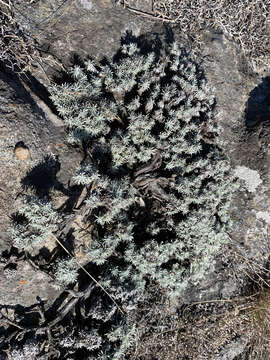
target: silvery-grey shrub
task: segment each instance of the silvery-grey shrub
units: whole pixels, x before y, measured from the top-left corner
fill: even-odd
[[[88,189],[88,196],[84,203],[87,215],[85,219],[96,226],[88,254],[89,261],[98,265],[111,266],[111,274],[124,283],[130,281],[141,290],[150,279],[166,290],[169,296],[177,297],[191,284],[197,284],[205,275],[221,245],[226,242],[231,224],[229,213],[230,201],[238,186],[232,174],[230,163],[223,150],[219,132],[213,111],[215,100],[201,70],[177,42],[164,45],[157,51],[153,42],[146,44],[131,36],[126,36],[117,55],[97,63],[89,59],[83,66],[76,65],[71,71],[73,82],[52,86],[51,97],[68,128],[68,140],[74,144],[81,144],[88,148],[89,160],[75,173],[74,181]],[[123,270],[118,266],[112,266],[115,262],[124,264]],[[97,150],[106,148],[106,152]]]
[[[44,243],[49,237],[53,231],[57,230],[57,224],[59,221],[59,217],[56,211],[53,207],[48,201],[44,199],[40,199],[35,196],[27,196],[24,200],[18,212],[17,216],[22,219],[19,221],[15,221],[11,230],[11,234],[13,241],[13,245],[18,248],[25,250],[29,250],[35,246]]]
[[[61,287],[65,287],[70,284],[75,283],[78,277],[78,267],[74,259],[72,258],[68,258],[70,259],[62,259],[57,261],[54,275],[56,283],[55,286],[60,289]]]

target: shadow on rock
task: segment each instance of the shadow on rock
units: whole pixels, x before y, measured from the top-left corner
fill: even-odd
[[[18,98],[25,103],[30,105],[33,111],[33,112],[46,119],[46,114],[42,108],[37,104],[37,99],[33,98],[33,94],[47,105],[54,114],[57,114],[56,108],[50,98],[50,94],[44,85],[39,82],[36,78],[29,73],[25,74],[18,75],[13,73],[8,73],[0,70],[0,80],[4,81],[6,84],[14,90]]]
[[[246,121],[246,126],[248,129],[256,126],[263,122],[270,121],[270,77],[266,77],[258,86],[253,89],[250,93],[245,112],[246,116],[245,115]]]
[[[56,189],[62,192],[63,194],[68,195],[69,191],[57,180],[56,176],[60,169],[61,165],[59,161],[57,156],[46,155],[43,160],[32,169],[27,174],[21,181],[22,186],[25,188],[31,188],[39,198],[48,197],[49,199],[50,192],[52,189]]]

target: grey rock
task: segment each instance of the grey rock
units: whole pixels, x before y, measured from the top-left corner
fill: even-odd
[[[6,275],[2,268],[0,271],[0,305],[7,305],[14,306],[19,304],[25,307],[28,307],[36,303],[37,303],[37,295],[42,299],[50,302],[58,296],[59,296],[59,292],[54,288],[52,279],[45,273],[37,270],[33,268],[26,262],[22,261],[17,264],[16,274],[11,278],[6,276]]]

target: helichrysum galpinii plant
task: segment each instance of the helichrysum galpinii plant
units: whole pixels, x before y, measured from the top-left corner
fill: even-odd
[[[73,258],[68,258],[70,259],[58,260],[57,262],[55,271],[54,275],[56,283],[56,288],[66,287],[67,285],[75,283],[78,277],[78,273],[77,270],[78,266]]]
[[[18,248],[25,250],[28,250],[37,245],[44,243],[49,237],[53,231],[57,230],[57,224],[59,221],[59,217],[56,211],[48,201],[42,200],[35,196],[28,196],[24,201],[18,212],[17,216],[20,221],[15,221],[13,226],[11,229],[11,233],[13,240],[13,245]]]
[[[91,60],[86,61],[84,66],[75,65],[72,71],[73,82],[51,87],[51,96],[68,129],[68,140],[74,144],[81,144],[88,149],[90,160],[79,169],[73,178],[76,182],[88,188],[88,196],[84,203],[86,210],[85,220],[96,226],[88,255],[92,263],[111,266],[111,275],[124,283],[130,281],[142,290],[148,278],[166,289],[171,296],[178,296],[191,283],[196,284],[204,275],[221,245],[226,241],[231,222],[228,213],[230,201],[237,186],[232,174],[229,162],[224,154],[213,112],[214,98],[200,69],[177,43],[173,42],[157,50],[153,43],[149,43],[127,36],[116,55],[97,64]]]

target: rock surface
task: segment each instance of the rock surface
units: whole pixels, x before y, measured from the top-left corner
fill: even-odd
[[[37,303],[37,297],[51,301],[59,296],[59,292],[54,288],[52,279],[44,272],[38,271],[25,261],[18,262],[15,271],[8,271],[1,268],[0,271],[0,306],[5,305],[13,306],[20,305],[25,307],[29,307],[32,305]]]

